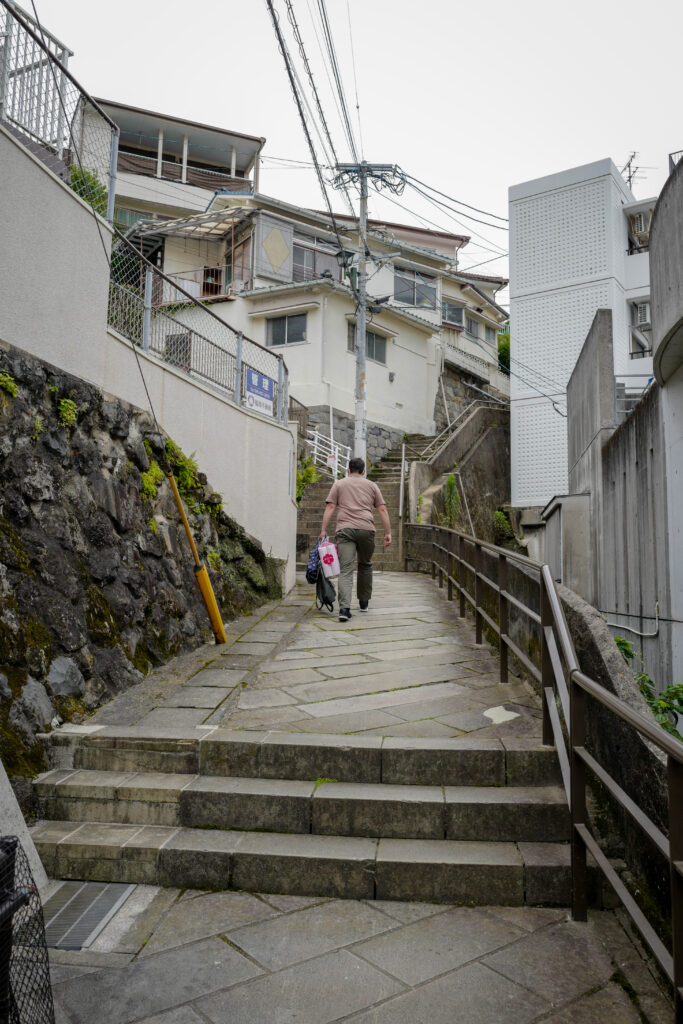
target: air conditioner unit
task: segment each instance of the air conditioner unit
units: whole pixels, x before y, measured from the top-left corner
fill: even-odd
[[[642,329],[649,329],[651,325],[650,312],[650,302],[641,302],[636,304],[635,309],[635,326],[636,326]]]

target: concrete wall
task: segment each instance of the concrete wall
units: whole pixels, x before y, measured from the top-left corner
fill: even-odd
[[[652,277],[651,309],[653,325],[654,372],[660,384],[664,384],[683,362],[683,160],[677,165],[663,188],[654,212],[650,235],[650,246]]]
[[[572,581],[564,577],[564,582],[591,604],[598,602],[600,570],[602,562],[602,448],[615,429],[615,406],[612,331],[612,310],[604,309],[597,312],[567,387],[568,478],[570,495],[588,494],[590,503],[590,534],[588,538],[589,555],[584,574],[580,569],[572,575]]]
[[[615,422],[612,320],[610,310],[600,310],[596,315],[568,385],[567,398],[570,496],[556,499],[562,507],[562,545],[577,553],[570,566],[564,550],[558,575],[562,582],[607,616],[615,636],[622,632],[645,657],[648,670],[661,689],[672,680],[671,607],[669,576],[667,493],[669,476],[666,465],[661,390],[655,385],[618,429]],[[590,510],[588,534],[582,517],[571,519],[577,498],[588,496]],[[658,603],[661,622],[658,637],[641,637],[629,631],[655,632],[655,607]],[[555,566],[558,554],[546,536],[546,557]],[[550,505],[543,513],[549,516],[553,509]]]
[[[0,159],[5,187],[0,192],[0,217],[4,238],[14,242],[0,247],[0,338],[140,407],[149,408],[131,344],[106,329],[109,271],[98,229],[108,250],[111,231],[101,219],[96,226],[91,209],[0,127]],[[227,512],[276,557],[287,561],[283,583],[286,590],[293,585],[295,568],[296,510],[292,478],[296,441],[294,431],[233,405],[217,391],[198,383],[152,357],[139,354],[159,423],[189,453],[193,451],[215,487],[223,493]]]

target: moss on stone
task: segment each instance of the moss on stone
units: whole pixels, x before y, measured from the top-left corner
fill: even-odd
[[[266,579],[263,570],[250,555],[245,555],[239,564],[239,573],[246,579],[257,589],[262,590],[266,589]]]
[[[86,625],[92,641],[98,646],[105,647],[123,646],[120,634],[112,608],[105,596],[99,588],[93,585],[88,588],[87,594],[88,602],[86,610]]]
[[[4,564],[21,572],[32,574],[28,553],[18,533],[4,517],[0,515],[0,559]]]
[[[34,777],[48,767],[45,752],[41,743],[37,741],[32,744],[27,743],[21,734],[13,730],[9,723],[9,705],[0,705],[0,759],[8,775],[20,775],[26,777]]]
[[[46,670],[52,659],[52,639],[48,628],[41,622],[35,619],[22,621],[22,629],[23,645],[26,656],[26,660],[30,663],[36,659],[31,657],[32,652],[37,655]]]

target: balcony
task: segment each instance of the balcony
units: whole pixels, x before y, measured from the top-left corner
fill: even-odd
[[[156,304],[165,305],[180,301],[179,293],[175,291],[173,284],[177,284],[194,298],[207,302],[231,298],[252,286],[249,268],[224,264],[219,266],[207,266],[173,274],[168,274],[164,286],[163,295],[159,296]]]
[[[212,169],[187,164],[185,178],[183,178],[182,162],[165,159],[161,161],[161,175],[157,174],[158,166],[158,159],[156,155],[127,152],[120,150],[118,156],[117,171],[162,179],[191,185],[211,191],[222,189],[237,193],[253,193],[253,183],[250,179],[233,176],[226,170],[218,168]]]

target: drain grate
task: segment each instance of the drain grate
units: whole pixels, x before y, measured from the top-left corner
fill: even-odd
[[[75,950],[89,947],[105,926],[133,891],[136,885],[112,883],[74,882],[69,881],[64,883],[46,902],[43,908],[47,946],[53,948]]]

